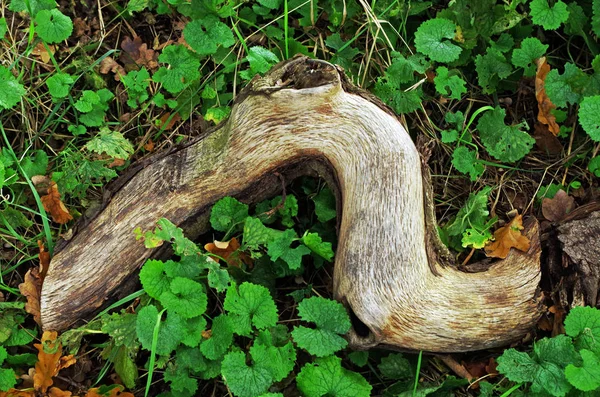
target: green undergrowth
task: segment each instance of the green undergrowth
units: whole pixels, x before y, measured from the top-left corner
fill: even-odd
[[[309,0],[132,0],[124,2],[59,2],[51,0],[0,0],[0,349],[0,390],[24,384],[14,376],[26,374],[36,361],[32,344],[40,333],[18,288],[27,270],[36,264],[40,243],[51,253],[60,237],[70,239],[73,222],[94,211],[102,200],[102,189],[133,162],[162,149],[191,140],[228,117],[237,94],[255,75],[266,73],[274,64],[300,54],[339,64],[353,83],[375,94],[399,114],[413,138],[420,136],[431,144],[431,165],[440,237],[461,262],[484,257],[482,249],[511,212],[541,217],[541,201],[563,190],[582,204],[597,196],[600,173],[600,0],[363,1]],[[99,384],[109,384],[112,371],[137,395],[207,395],[402,396],[491,395],[563,396],[596,395],[599,385],[598,310],[576,307],[565,321],[566,335],[549,338],[539,329],[533,346],[486,353],[497,358],[499,375],[492,369],[475,387],[453,377],[437,358],[380,351],[351,352],[343,339],[351,324],[343,306],[331,300],[331,277],[335,246],[335,197],[315,180],[296,183],[296,191],[250,207],[227,197],[212,207],[212,235],[193,242],[167,219],[157,220],[157,230],[136,230],[140,242],[151,248],[162,244],[173,245],[174,258],[148,261],[140,272],[141,291],[129,297],[127,309],[104,313],[83,327],[67,331],[60,340],[78,359],[93,357],[87,377]],[[59,221],[41,202],[53,182],[72,220]],[[234,239],[240,244],[224,258],[203,248],[204,244]],[[535,78],[543,82],[546,95],[542,120]],[[544,76],[537,72],[543,58],[550,69]]]

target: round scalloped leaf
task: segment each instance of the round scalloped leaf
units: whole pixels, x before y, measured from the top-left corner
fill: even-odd
[[[579,121],[585,131],[593,141],[600,142],[600,95],[595,95],[597,96],[585,97],[583,100],[579,109]]]
[[[207,305],[207,297],[203,287],[200,283],[183,277],[175,277],[170,284],[170,291],[166,291],[162,293],[159,300],[170,313],[174,312],[185,318],[193,318],[201,315],[206,311]]]
[[[39,11],[35,17],[35,21],[37,25],[36,30],[39,37],[47,43],[56,43],[67,39],[72,34],[73,28],[73,24],[70,18],[56,9]]]
[[[458,59],[462,49],[448,40],[454,39],[456,28],[455,24],[451,21],[443,18],[435,18],[422,23],[415,33],[415,45],[418,51],[428,56],[432,60],[438,62],[447,63],[452,62]]]

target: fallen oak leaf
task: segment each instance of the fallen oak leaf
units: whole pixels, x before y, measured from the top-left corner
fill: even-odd
[[[51,257],[50,253],[45,250],[45,246],[41,240],[38,240],[37,242],[39,250],[38,258],[40,263],[39,270],[39,275],[43,283],[43,281],[49,268],[50,261]]]
[[[134,70],[138,70],[141,66],[145,66],[148,70],[153,71],[158,68],[158,54],[153,49],[149,49],[146,43],[143,43],[141,38],[137,35],[133,40],[127,36],[121,43],[121,48],[123,51],[119,59],[125,66],[125,70],[129,71]]]
[[[535,87],[536,99],[538,103],[538,121],[548,126],[548,129],[556,136],[560,133],[560,128],[556,121],[556,117],[551,112],[557,107],[551,101],[548,96],[545,89],[545,80],[550,70],[550,65],[546,62],[546,58],[543,57],[536,60],[537,68],[535,80]]]
[[[24,282],[18,285],[19,290],[27,300],[25,307],[26,312],[33,316],[36,323],[41,326],[40,297],[42,282],[38,268],[32,268],[27,271],[24,278]]]
[[[35,366],[35,373],[33,377],[34,383],[34,388],[44,394],[53,383],[52,378],[57,375],[59,371],[70,366],[76,362],[76,360],[73,355],[62,357],[62,345],[57,340],[58,333],[54,331],[44,331],[40,344],[33,344],[38,351],[38,360]]]
[[[512,247],[525,252],[529,249],[530,241],[527,237],[521,234],[521,232],[524,228],[522,224],[522,215],[518,215],[513,218],[511,222],[505,226],[500,228],[494,232],[494,241],[489,243],[485,247],[485,252],[488,257],[500,258],[505,259]]]
[[[49,391],[48,393],[48,397],[71,397],[72,395],[73,394],[69,391],[64,391],[56,387],[52,387]]]
[[[569,213],[575,208],[575,199],[567,194],[563,189],[557,191],[557,192],[553,198],[544,198],[542,201],[542,213],[544,217],[549,221],[554,222],[558,222],[562,220]]]
[[[60,224],[64,224],[73,219],[68,210],[60,198],[60,194],[56,183],[52,181],[48,190],[48,194],[41,197],[41,200],[45,210],[51,214],[53,221]]]
[[[24,390],[10,389],[7,391],[0,391],[0,397],[36,397],[35,391],[31,390]]]
[[[107,57],[102,60],[100,64],[99,71],[102,74],[107,74],[111,72],[115,75],[114,78],[115,81],[120,81],[121,77],[127,74],[123,66],[118,63],[111,57]]]
[[[239,251],[240,245],[237,239],[235,237],[230,240],[223,242],[215,240],[213,243],[209,243],[204,246],[205,250],[217,256],[212,258],[217,262],[219,262],[219,257],[224,259],[230,266],[240,267],[242,263],[251,266],[252,264],[251,258],[243,252]]]

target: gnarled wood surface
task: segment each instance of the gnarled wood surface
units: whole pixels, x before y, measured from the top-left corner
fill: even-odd
[[[538,319],[539,246],[537,224],[530,222],[527,233],[533,243],[528,253],[512,251],[507,259],[499,261],[482,273],[465,273],[437,262],[446,255],[434,231],[426,231],[434,225],[428,170],[422,171],[419,153],[398,119],[382,105],[346,82],[343,73],[328,63],[300,57],[276,66],[266,77],[253,80],[238,99],[228,121],[203,139],[151,162],[117,184],[118,188],[101,212],[78,232],[52,260],[41,293],[42,321],[45,329],[64,329],[101,306],[153,252],[134,240],[133,228],[151,229],[159,218],[164,217],[196,234],[205,229],[207,212],[215,201],[229,194],[250,202],[277,192],[280,182],[275,172],[294,177],[301,173],[326,173],[335,184],[341,203],[341,217],[334,275],[335,297],[347,305],[358,320],[349,338],[353,346],[365,348],[377,345],[385,345],[403,349],[448,352],[475,350],[501,345],[523,336]]]

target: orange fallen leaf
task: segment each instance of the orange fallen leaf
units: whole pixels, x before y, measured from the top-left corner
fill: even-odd
[[[61,389],[54,387],[53,387],[49,390],[48,395],[48,397],[71,397],[72,395],[72,393],[68,391],[62,391]]]
[[[252,264],[251,258],[243,252],[239,251],[240,245],[237,239],[235,237],[230,240],[223,242],[215,240],[213,243],[209,243],[204,246],[205,250],[224,259],[230,266],[240,267],[243,262],[250,267]],[[218,262],[220,258],[213,257],[214,260]]]
[[[60,370],[68,367],[75,363],[76,359],[71,355],[62,357],[62,345],[57,340],[58,333],[54,331],[44,331],[40,344],[33,344],[38,351],[38,360],[35,366],[35,373],[33,378],[34,382],[34,388],[44,394],[53,383],[52,378],[57,375]]]
[[[8,391],[4,391],[4,392],[0,391],[0,397],[36,397],[35,391],[23,391],[15,389],[9,389]]]
[[[38,268],[30,268],[25,275],[24,280],[18,287],[21,293],[26,297],[27,301],[25,308],[26,311],[33,316],[37,324],[41,326],[40,301],[40,296],[42,281]]]
[[[506,258],[511,248],[515,248],[522,251],[526,251],[529,249],[530,243],[529,239],[521,234],[521,230],[523,230],[522,221],[522,215],[517,215],[509,224],[496,230],[494,234],[494,241],[486,245],[485,248],[486,255],[490,257],[501,258]]]
[[[155,143],[151,140],[148,141],[148,142],[143,145],[144,149],[149,152],[153,152],[155,148]]]
[[[168,112],[163,114],[160,118],[159,127],[164,130],[168,130],[172,129],[176,122],[180,121],[181,117],[178,113],[174,115],[171,118],[171,114],[172,113]]]
[[[57,186],[55,182],[51,182],[50,186],[48,189],[48,194],[41,197],[41,200],[45,210],[51,214],[53,221],[60,224],[64,224],[73,219],[68,210],[60,198],[60,194]]]
[[[556,107],[547,96],[545,88],[545,79],[550,70],[550,66],[546,63],[546,58],[542,57],[536,61],[537,69],[535,81],[535,87],[536,97],[538,104],[538,121],[548,126],[549,130],[556,136],[559,134],[560,128],[556,121],[556,119],[552,112]]]
[[[99,71],[102,74],[107,74],[111,71],[114,75],[114,81],[120,81],[121,77],[127,74],[123,66],[118,63],[111,57],[107,57],[102,60],[100,64]]]
[[[43,281],[47,273],[49,266],[51,257],[49,252],[46,251],[43,243],[40,239],[37,242],[39,248],[39,252],[38,256],[40,264],[39,271],[41,280]]]
[[[118,158],[114,158],[112,162],[109,165],[108,163],[108,168],[120,167],[124,165],[126,160]]]
[[[115,385],[115,387],[114,388],[110,390],[110,394],[108,396],[105,394],[100,394],[99,392],[100,388],[95,388],[89,389],[85,397],[134,397],[134,395],[133,394],[128,392],[124,392],[124,387],[120,385]]]
[[[34,48],[31,53],[34,56],[38,58],[44,63],[49,63],[52,54],[53,55],[54,54],[56,49],[54,45],[48,45],[48,49],[46,47],[42,42],[39,42]],[[50,52],[50,54],[48,51],[49,48]]]
[[[569,213],[575,208],[575,199],[567,194],[564,190],[558,190],[553,199],[545,198],[542,201],[542,213],[544,217],[548,220],[552,222],[559,222]]]

